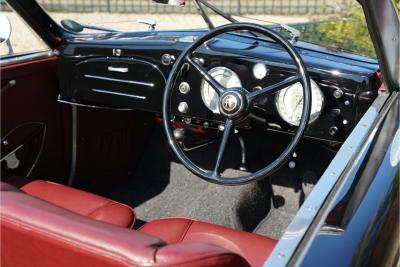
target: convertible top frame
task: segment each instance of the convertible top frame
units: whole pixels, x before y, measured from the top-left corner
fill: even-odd
[[[400,27],[399,16],[392,0],[383,0],[379,1],[373,0],[358,0],[363,8],[368,28],[376,53],[381,70],[383,75],[383,79],[388,91],[399,91],[400,83]]]

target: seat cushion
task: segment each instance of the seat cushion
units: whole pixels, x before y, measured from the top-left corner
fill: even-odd
[[[24,192],[30,195],[46,201],[58,206],[79,214],[101,221],[123,227],[132,227],[135,221],[135,215],[133,209],[128,206],[100,196],[76,189],[47,181],[37,180],[27,184],[20,188]]]
[[[205,243],[219,246],[240,255],[248,261],[252,267],[262,266],[272,251],[277,242],[276,240],[259,235],[212,224],[207,223],[186,218],[165,218],[152,221],[142,226],[139,231],[156,236],[161,239],[170,244],[177,243]]]
[[[247,262],[239,255],[220,247],[206,244],[190,243],[167,244],[158,238],[136,231],[97,221],[62,208],[17,190],[11,190],[7,187],[0,186],[0,189],[6,190],[0,192],[1,203],[0,214],[1,239],[0,250],[1,259],[0,266],[11,266],[15,267],[36,266],[46,267],[51,266],[63,267],[76,266],[108,267],[119,266],[142,267],[146,266],[163,267],[248,267]]]

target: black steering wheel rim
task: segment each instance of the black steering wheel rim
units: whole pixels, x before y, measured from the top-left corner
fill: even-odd
[[[262,179],[270,175],[276,171],[290,159],[303,135],[308,123],[311,109],[311,90],[310,79],[303,61],[298,53],[289,41],[274,31],[263,26],[251,23],[232,23],[215,28],[197,40],[182,52],[176,61],[172,69],[166,84],[163,99],[163,123],[167,138],[174,152],[183,165],[193,173],[206,181],[218,184],[233,185],[237,185],[244,184]],[[232,178],[222,177],[218,172],[214,171],[204,170],[192,162],[186,155],[175,138],[174,139],[173,129],[171,125],[170,102],[171,95],[178,77],[184,64],[191,61],[192,66],[196,65],[190,57],[194,51],[209,40],[222,34],[241,30],[245,30],[262,34],[270,38],[279,44],[287,51],[297,67],[297,79],[293,82],[301,82],[303,89],[303,107],[301,120],[292,140],[279,157],[262,169],[248,175]],[[234,123],[233,119],[228,118],[225,125],[225,132],[229,128],[229,135]],[[226,146],[227,137],[223,136],[220,148]],[[209,76],[200,69],[197,69],[206,81]],[[219,150],[217,160],[217,164],[221,162]],[[246,96],[248,101],[252,101],[252,98]],[[278,86],[276,91],[283,89]],[[251,108],[250,103],[248,108]]]

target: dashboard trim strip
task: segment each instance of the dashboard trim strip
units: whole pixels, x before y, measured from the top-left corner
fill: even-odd
[[[107,107],[101,106],[91,105],[75,102],[69,101],[62,99],[61,95],[59,95],[57,101],[58,103],[65,104],[73,106],[88,108],[99,109],[107,110],[122,111],[131,111],[135,109],[129,108],[121,108]]]
[[[133,98],[144,100],[146,100],[146,98],[147,97],[138,95],[123,93],[121,93],[113,91],[106,90],[100,89],[90,89],[94,92],[106,94],[116,95],[120,96],[124,96],[128,97]]]
[[[154,83],[149,83],[137,81],[130,80],[118,79],[101,76],[85,74],[84,77],[89,78],[101,80],[112,81],[126,83],[140,85],[150,87],[154,87]]]

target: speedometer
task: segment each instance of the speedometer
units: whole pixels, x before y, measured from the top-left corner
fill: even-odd
[[[302,84],[298,82],[288,87],[283,89],[277,93],[276,98],[276,105],[279,115],[288,123],[295,126],[299,125],[302,116],[303,108],[303,89]],[[310,123],[314,122],[321,114],[324,102],[324,98],[323,94],[321,90],[315,81],[311,80],[311,89],[312,93],[311,98],[312,100],[310,117],[309,122]]]
[[[237,74],[233,71],[225,67],[216,67],[208,71],[208,72],[216,81],[226,88],[242,87],[242,84]],[[214,88],[209,85],[204,79],[201,84],[201,96],[204,103],[207,108],[216,114],[220,113],[218,105],[219,101],[219,97],[217,93]]]

